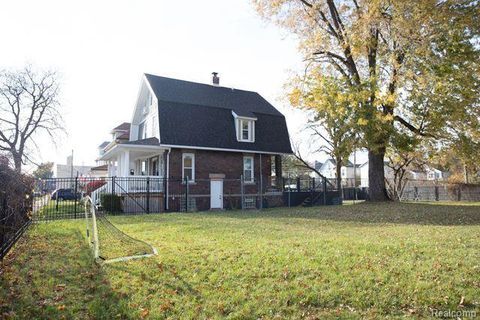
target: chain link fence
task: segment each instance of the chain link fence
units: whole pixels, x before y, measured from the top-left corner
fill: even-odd
[[[444,180],[410,179],[405,179],[400,182],[387,177],[386,182],[387,190],[392,197],[402,201],[480,201],[480,184],[476,184],[454,183]],[[344,200],[368,200],[368,179],[352,179],[342,179],[342,195]],[[333,179],[329,179],[332,183],[336,183]]]

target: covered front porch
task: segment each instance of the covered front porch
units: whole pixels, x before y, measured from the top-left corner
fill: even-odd
[[[165,177],[165,153],[168,149],[155,145],[149,145],[133,144],[134,140],[132,143],[117,144],[103,154],[99,160],[105,161],[108,166],[108,176],[113,177],[143,177],[150,176],[156,178],[161,178]]]
[[[168,149],[160,147],[157,139],[147,139],[117,144],[106,150],[99,160],[106,161],[108,168],[108,177],[114,177],[115,184],[112,183],[112,188],[117,187],[119,192],[144,192],[147,188],[145,184],[148,183],[148,190],[152,192],[163,192],[164,186],[164,179],[166,175],[166,156]]]

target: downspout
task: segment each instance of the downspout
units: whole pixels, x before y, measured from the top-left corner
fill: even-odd
[[[166,178],[165,183],[166,181],[165,192],[165,210],[168,210],[169,208],[169,158],[170,150],[169,148],[166,152]]]
[[[262,159],[262,155],[261,152],[259,156],[260,162],[260,166],[259,170],[260,174],[260,209],[263,209],[263,174],[262,170],[263,164]]]

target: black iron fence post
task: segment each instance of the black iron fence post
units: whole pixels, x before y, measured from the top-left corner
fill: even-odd
[[[327,203],[326,195],[327,189],[327,182],[326,178],[323,178],[323,204],[326,205]]]
[[[113,204],[114,200],[115,190],[116,178],[114,175],[112,178],[111,194],[110,199],[110,208],[113,208]]]
[[[310,197],[311,201],[310,202],[310,206],[311,206],[315,205],[313,204],[314,198],[314,178],[312,178],[312,180],[310,182],[311,186],[310,184]]]
[[[241,209],[244,210],[244,182],[243,175],[241,175],[240,178],[241,197]]]
[[[146,204],[147,214],[151,213],[150,212],[150,177],[147,177],[146,184]]]
[[[77,211],[78,187],[78,177],[75,177],[74,192],[74,217],[76,220],[77,216]]]
[[[291,207],[291,189],[290,185],[291,183],[290,178],[289,176],[287,182],[288,180],[288,207]]]
[[[184,184],[185,182],[185,212],[188,212],[188,183],[189,180],[188,177],[185,177]]]

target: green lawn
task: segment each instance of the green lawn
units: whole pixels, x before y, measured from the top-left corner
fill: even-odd
[[[63,200],[59,201],[51,200],[45,197],[37,201],[34,205],[39,209],[35,214],[38,218],[57,219],[68,217],[75,217],[75,211],[77,215],[80,216],[84,214],[84,202],[81,200],[73,201],[75,200]]]
[[[0,279],[0,316],[17,319],[46,318],[108,319],[117,318],[224,319],[276,319],[375,318],[431,317],[431,309],[448,310],[475,310],[480,316],[480,204],[419,204],[405,203],[375,204],[361,203],[353,205],[307,208],[287,208],[245,212],[178,213],[136,216],[116,216],[110,218],[120,229],[155,246],[159,253],[157,257],[107,265],[100,267],[93,263],[91,253],[84,237],[85,221],[56,221],[35,225],[7,257]]]

